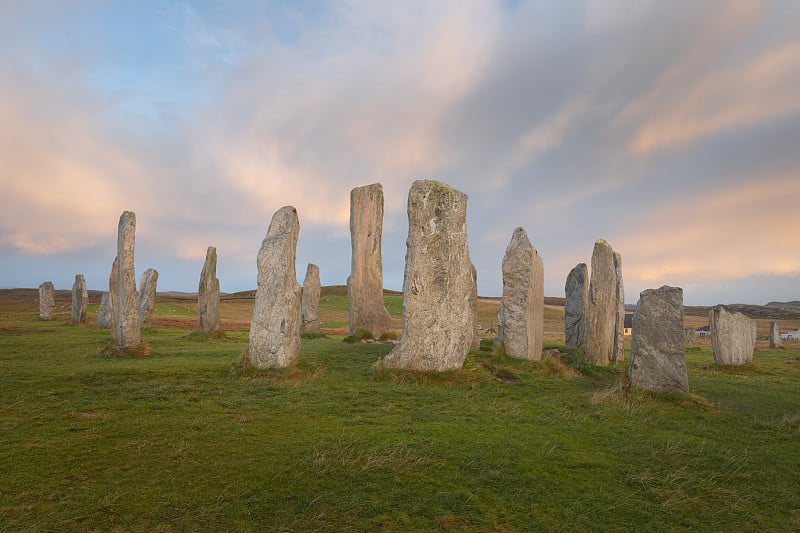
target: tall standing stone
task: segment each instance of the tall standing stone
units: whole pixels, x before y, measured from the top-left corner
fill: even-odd
[[[134,212],[126,211],[121,215],[118,227],[117,257],[115,261],[116,267],[116,282],[116,297],[112,303],[114,320],[112,337],[121,348],[135,348],[141,343],[141,334],[138,316],[138,303],[134,263],[136,219]]]
[[[514,231],[502,262],[503,284],[503,293],[498,314],[498,334],[495,340],[495,348],[504,350],[506,354],[513,358],[533,360],[541,360],[543,340],[544,314],[543,261],[529,240],[526,231],[521,227],[517,227]]]
[[[740,313],[730,311],[724,306],[720,305],[712,308],[709,312],[710,331],[714,361],[718,365],[742,365],[751,363],[756,340],[756,321],[751,319]]]
[[[257,368],[286,367],[292,364],[299,354],[301,325],[301,287],[296,280],[296,249],[299,233],[299,222],[296,209],[291,206],[285,206],[278,210],[273,216],[266,236],[259,251],[257,260],[258,270],[258,287],[256,293],[254,310],[249,335],[248,359],[251,365]]]
[[[302,293],[302,333],[319,333],[321,324],[318,314],[321,287],[320,283],[319,266],[309,263],[307,269],[304,281]]]
[[[220,297],[219,280],[216,275],[217,257],[216,247],[210,246],[207,249],[206,258],[201,272],[198,289],[198,317],[201,333],[208,333],[215,332],[220,330]]]
[[[615,362],[624,360],[624,330],[625,312],[624,289],[622,273],[622,261],[620,253],[614,252],[613,257],[615,270],[616,288],[617,315],[616,315],[614,347],[612,360]]]
[[[39,308],[40,318],[44,320],[52,320],[53,318],[55,303],[55,297],[54,286],[52,282],[46,281],[39,286]]]
[[[148,268],[141,276],[139,285],[138,314],[139,323],[142,325],[150,325],[155,304],[158,276],[158,271],[152,268]]]
[[[76,324],[84,323],[86,321],[88,298],[88,293],[84,276],[81,274],[76,274],[73,286],[72,293],[71,318],[73,323]]]
[[[351,189],[350,202],[350,225],[352,249],[351,264],[351,273],[347,281],[347,287],[349,318],[349,330],[351,335],[362,329],[366,329],[376,338],[390,329],[390,316],[383,303],[382,260],[381,246],[384,205],[382,184],[377,183]]]
[[[565,345],[576,347],[585,344],[588,313],[588,296],[589,274],[587,264],[581,262],[571,270],[567,277],[565,288]]]
[[[677,287],[663,286],[658,289],[649,289],[642,292],[633,317],[632,341],[628,369],[628,375],[633,386],[654,391],[688,392],[688,380],[685,357],[683,295],[682,289]]]
[[[400,342],[383,360],[385,366],[430,371],[442,371],[461,367],[472,343],[475,311],[470,302],[474,284],[467,242],[466,219],[467,196],[446,184],[431,180],[418,180],[413,183],[408,196],[408,211],[409,227],[403,289],[403,327]]]
[[[106,290],[102,295],[99,307],[97,320],[95,325],[102,328],[109,327],[111,323],[110,293]]]
[[[599,239],[595,243],[591,261],[591,274],[589,290],[589,311],[586,348],[586,358],[591,364],[602,365],[608,364],[613,358],[615,351],[617,317],[618,313],[616,269],[614,263],[614,254],[610,245],[604,239]]]
[[[771,321],[770,326],[770,335],[769,339],[771,348],[777,348],[782,346],[782,340],[780,334],[779,325],[775,321]]]

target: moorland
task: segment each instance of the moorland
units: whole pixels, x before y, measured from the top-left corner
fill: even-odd
[[[687,349],[690,394],[651,393],[627,387],[624,361],[607,367],[587,365],[581,351],[563,346],[563,305],[551,298],[545,310],[545,350],[542,362],[514,360],[491,353],[491,326],[496,323],[497,299],[478,299],[479,322],[484,326],[482,349],[471,352],[462,369],[438,374],[388,370],[377,363],[393,346],[379,342],[347,342],[347,303],[343,287],[324,287],[320,303],[323,335],[303,338],[299,363],[288,370],[256,371],[241,364],[253,302],[247,293],[224,296],[221,306],[223,335],[205,337],[197,332],[196,301],[191,295],[159,294],[152,325],[143,329],[146,357],[105,356],[109,332],[93,326],[100,296],[92,293],[87,325],[70,325],[67,298],[59,292],[55,321],[40,321],[34,291],[0,292],[0,531],[633,531],[800,531],[800,343],[770,349],[765,339],[770,320],[758,318],[759,338],[752,365],[736,368],[716,367],[706,339]],[[400,332],[402,295],[387,291],[384,300]],[[702,310],[687,310],[686,327],[708,324]],[[790,315],[780,322],[795,329],[800,322]]]

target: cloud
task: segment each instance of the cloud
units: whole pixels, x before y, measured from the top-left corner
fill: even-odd
[[[706,191],[666,203],[637,218],[635,226],[618,237],[617,241],[625,259],[625,277],[638,286],[654,287],[664,283],[698,285],[704,283],[735,280],[756,274],[787,275],[800,275],[800,255],[794,252],[791,242],[796,241],[796,232],[800,224],[800,215],[796,208],[796,201],[800,194],[800,179],[792,174],[723,189]]]

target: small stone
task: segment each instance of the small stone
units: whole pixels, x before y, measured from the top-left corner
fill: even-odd
[[[216,248],[210,245],[207,249],[206,258],[201,272],[198,289],[198,318],[201,332],[206,333],[215,332],[220,330],[220,297],[219,280],[216,276],[217,258]]]
[[[770,326],[770,335],[769,339],[771,348],[777,348],[782,346],[782,340],[780,334],[780,330],[779,326],[776,321],[771,321]]]
[[[565,286],[565,345],[575,347],[585,345],[586,335],[586,323],[588,316],[588,296],[589,274],[587,264],[580,263],[572,269],[568,275]]]
[[[54,284],[50,281],[45,281],[39,287],[39,312],[41,320],[52,320],[54,315],[55,299]]]
[[[710,330],[714,360],[716,365],[744,365],[752,362],[756,339],[756,322],[742,314],[734,311],[730,311],[724,306],[720,305],[712,308],[709,312]]]
[[[682,288],[663,286],[658,289],[650,289],[642,292],[633,317],[632,339],[628,375],[633,386],[654,391],[688,392],[688,380],[685,357],[685,342],[683,324],[684,317]]]
[[[472,345],[475,320],[474,306],[470,304],[474,284],[467,242],[466,219],[467,196],[446,184],[430,180],[418,180],[413,183],[408,196],[408,211],[409,227],[403,290],[403,327],[400,342],[383,360],[385,366],[428,371],[443,371],[461,367]]]
[[[138,317],[140,325],[150,325],[155,304],[158,276],[158,271],[150,267],[141,276],[139,285],[140,289],[138,301]]]
[[[99,306],[98,315],[96,323],[97,327],[105,328],[110,326],[111,322],[110,293],[106,291],[102,293],[101,301]]]
[[[73,285],[72,292],[71,319],[73,323],[76,324],[84,323],[86,321],[88,298],[88,293],[84,277],[82,274],[77,274]]]
[[[498,315],[498,334],[494,343],[495,349],[502,349],[509,357],[539,361],[542,357],[544,314],[543,261],[531,243],[523,227],[517,227],[514,231],[502,262],[503,282],[503,292]]]
[[[307,269],[304,281],[302,295],[302,327],[303,333],[320,333],[321,323],[318,314],[318,309],[321,290],[319,268],[317,265],[309,263]]]
[[[299,235],[299,222],[296,209],[291,206],[285,206],[278,210],[273,216],[266,236],[262,243],[257,259],[258,273],[258,285],[249,335],[248,361],[253,367],[261,369],[276,367],[286,367],[294,363],[299,354],[301,326],[301,287],[296,280],[296,247]]]

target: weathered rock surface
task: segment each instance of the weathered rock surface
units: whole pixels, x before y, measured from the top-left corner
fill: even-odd
[[[96,326],[102,328],[109,327],[111,323],[110,293],[106,290],[102,295],[99,307],[97,320],[96,322]]]
[[[565,345],[578,347],[585,344],[586,326],[588,315],[588,296],[589,274],[587,264],[579,263],[568,275],[565,286]]]
[[[136,220],[135,213],[126,210],[121,216],[118,227],[117,257],[115,261],[116,273],[111,275],[116,277],[116,297],[112,301],[113,316],[114,318],[112,339],[122,348],[133,348],[141,344],[141,333],[138,315],[138,303],[134,262]]]
[[[138,317],[140,325],[150,325],[156,298],[156,294],[158,277],[158,271],[152,268],[148,268],[141,276],[139,285],[138,312]]]
[[[301,287],[296,280],[296,247],[299,234],[299,222],[296,209],[291,206],[285,206],[278,210],[273,216],[266,236],[259,251],[257,260],[258,270],[258,286],[255,297],[255,305],[249,335],[248,359],[251,365],[257,368],[286,367],[292,364],[299,355],[301,326]]]
[[[779,326],[776,321],[771,321],[770,326],[770,334],[769,339],[771,348],[777,348],[782,346],[782,340],[780,336],[780,331]]]
[[[350,202],[350,225],[352,249],[351,264],[351,274],[348,278],[347,283],[349,318],[349,330],[351,335],[362,329],[368,330],[376,338],[390,329],[390,316],[383,303],[382,262],[382,252],[381,248],[384,207],[383,190],[380,182],[351,189]]]
[[[210,246],[207,249],[206,258],[201,272],[198,289],[198,318],[201,332],[206,333],[215,332],[220,330],[220,297],[219,280],[216,275],[217,259],[216,247]]]
[[[610,245],[604,239],[599,239],[595,243],[591,261],[591,274],[589,290],[589,311],[586,344],[586,358],[591,364],[602,365],[608,364],[613,359],[616,340],[616,327],[618,311],[616,270],[614,263],[614,253]]]
[[[530,242],[526,232],[522,227],[517,227],[514,231],[502,262],[503,284],[503,293],[498,314],[498,334],[495,340],[494,349],[503,349],[508,356],[520,359],[541,360],[543,339],[544,315],[543,261],[534,247]]]
[[[86,320],[88,300],[88,293],[84,277],[82,274],[77,274],[73,285],[72,292],[71,319],[73,323],[76,324],[84,323]]]
[[[386,366],[429,371],[442,371],[461,367],[472,343],[475,320],[474,307],[470,304],[474,283],[467,242],[466,219],[467,196],[446,184],[431,180],[419,180],[414,182],[409,192],[408,203],[409,228],[403,290],[403,328],[400,343],[382,360]]]
[[[321,288],[320,283],[319,266],[309,263],[305,275],[302,293],[302,333],[319,333],[321,324],[318,314],[319,301]]]
[[[55,297],[54,286],[52,282],[46,281],[39,286],[39,315],[42,320],[53,320],[55,302]]]
[[[709,312],[710,331],[714,361],[718,365],[742,365],[751,363],[756,340],[756,322],[741,313],[729,311],[725,306],[720,305],[712,308]]]
[[[614,261],[616,284],[616,291],[617,311],[615,327],[615,335],[614,348],[612,358],[614,362],[624,360],[624,328],[625,314],[624,289],[622,273],[622,261],[620,253],[614,252],[613,257]]]
[[[632,341],[628,369],[628,375],[633,386],[654,391],[688,392],[688,380],[685,357],[685,341],[683,325],[684,318],[682,289],[677,287],[663,286],[658,289],[649,289],[642,292],[633,317]]]

